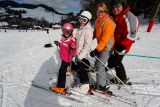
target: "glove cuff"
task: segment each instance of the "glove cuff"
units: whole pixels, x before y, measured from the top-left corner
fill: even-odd
[[[100,52],[96,49],[95,48],[94,53],[96,56],[99,56]]]

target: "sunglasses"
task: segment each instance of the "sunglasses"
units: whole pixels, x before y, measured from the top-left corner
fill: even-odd
[[[105,10],[98,10],[97,9],[96,14],[100,14],[105,13]]]
[[[79,16],[79,22],[86,23],[88,22],[88,18],[81,16]]]

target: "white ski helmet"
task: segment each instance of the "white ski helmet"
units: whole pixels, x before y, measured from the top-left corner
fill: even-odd
[[[92,14],[88,11],[84,11],[79,15],[82,16],[83,16],[89,19],[90,21],[92,18]]]

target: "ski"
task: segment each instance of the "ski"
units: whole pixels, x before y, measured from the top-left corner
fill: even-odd
[[[111,99],[112,98],[116,100],[118,100],[124,103],[126,103],[132,106],[137,106],[137,103],[134,101],[127,98],[124,98],[124,97],[111,93],[113,94],[108,94],[104,92],[96,90],[91,89],[93,90],[90,91],[98,93],[106,97],[106,98],[110,98]]]
[[[135,84],[131,87],[135,90],[135,93],[133,94],[138,95],[144,95],[151,96],[160,97],[160,93],[159,95],[160,91],[159,88],[160,90],[160,85],[157,85],[153,84],[155,85],[147,84],[141,83],[143,84],[137,83],[139,84]],[[150,91],[151,90],[153,91]]]
[[[80,103],[84,103],[82,101],[75,98],[71,97],[72,93],[66,93],[65,95],[52,91],[48,88],[47,88],[34,84],[31,85],[33,86],[41,89],[52,92],[54,95],[60,96],[70,100],[75,101]]]
[[[155,97],[160,97],[160,94],[158,94],[146,93],[135,92],[134,94],[138,95],[142,95]]]
[[[118,100],[122,102],[126,103],[132,106],[137,106],[137,105],[136,101],[126,98],[122,97],[124,96],[115,95],[117,94],[112,94],[112,98],[116,100]]]
[[[77,93],[83,95],[85,95],[89,97],[104,103],[107,104],[113,104],[110,102],[111,101],[105,98],[101,98],[94,95],[82,93],[82,92],[72,89],[71,90],[73,93]],[[75,94],[75,95],[76,95],[77,94]]]

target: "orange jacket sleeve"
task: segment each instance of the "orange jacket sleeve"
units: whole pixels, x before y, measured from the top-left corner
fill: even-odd
[[[115,27],[114,23],[110,18],[104,25],[102,29],[102,32],[100,37],[98,41],[97,40],[98,44],[96,48],[99,52],[103,51],[108,44],[109,40],[113,38],[111,37],[115,38],[113,37],[114,35],[114,31]]]

